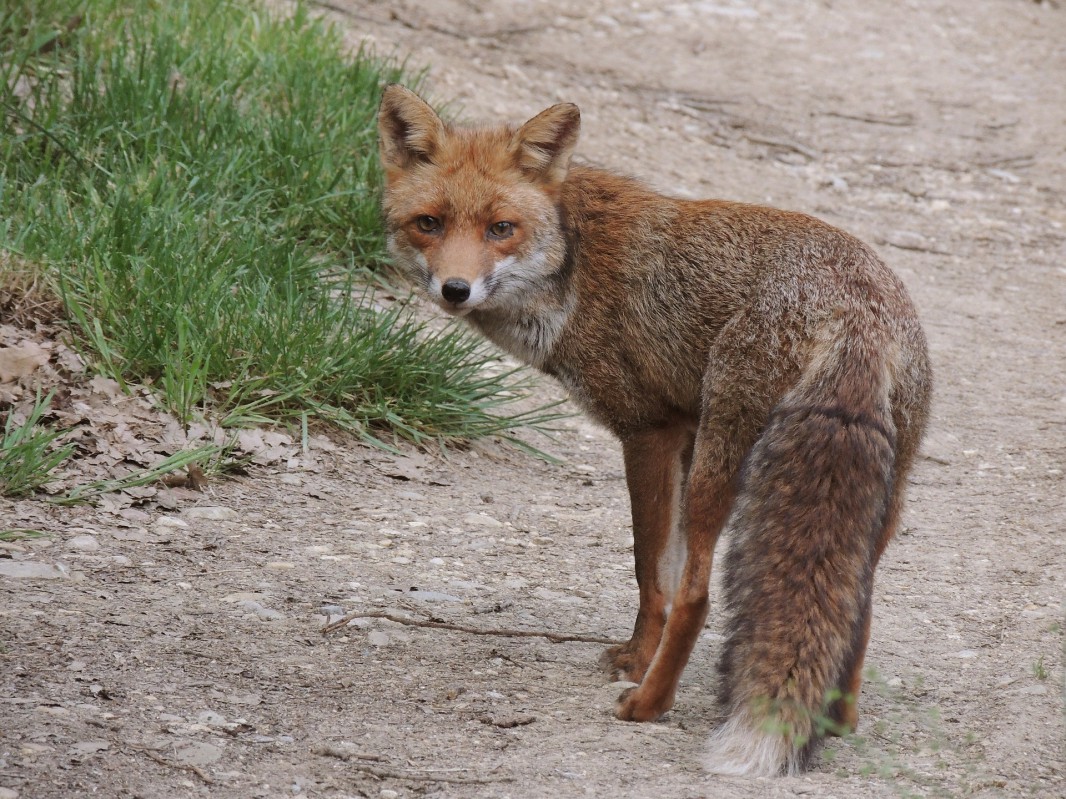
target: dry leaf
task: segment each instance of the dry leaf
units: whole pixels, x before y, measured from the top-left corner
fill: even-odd
[[[34,341],[25,341],[17,346],[0,348],[0,383],[9,383],[31,374],[49,361],[51,352]]]

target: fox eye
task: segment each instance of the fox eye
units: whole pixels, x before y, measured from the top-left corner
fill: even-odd
[[[439,218],[427,215],[422,215],[415,219],[416,226],[421,232],[429,234],[439,232],[442,226]]]
[[[489,233],[493,238],[502,239],[508,238],[514,234],[514,223],[507,221],[500,221],[493,224],[489,227]]]

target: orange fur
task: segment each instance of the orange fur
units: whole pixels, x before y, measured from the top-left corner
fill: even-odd
[[[729,719],[712,737],[711,771],[751,775],[800,771],[817,741],[813,718],[825,710],[840,723],[853,726],[869,625],[874,568],[897,523],[905,479],[924,430],[932,384],[924,336],[903,285],[864,243],[804,214],[716,200],[690,201],[661,196],[633,180],[569,163],[579,131],[579,111],[571,104],[555,105],[521,126],[463,128],[446,125],[419,97],[399,86],[387,88],[380,112],[381,154],[387,177],[384,210],[391,252],[417,288],[448,313],[460,315],[496,344],[561,381],[580,405],[621,440],[632,505],[640,608],[630,642],[605,654],[611,672],[640,684],[621,696],[616,712],[622,720],[653,720],[672,707],[679,679],[705,620],[713,552],[723,526],[732,526],[734,542],[725,558],[728,635],[722,656],[720,694]]]

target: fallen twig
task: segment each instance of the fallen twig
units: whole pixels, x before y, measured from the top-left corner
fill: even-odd
[[[818,154],[812,150],[798,143],[788,140],[767,137],[748,134],[742,134],[743,137],[750,142],[778,148],[795,152],[811,160],[817,160]]]
[[[428,774],[418,774],[405,771],[401,771],[370,766],[354,765],[354,769],[371,775],[381,779],[391,778],[415,781],[440,782],[459,784],[489,784],[499,782],[513,782],[515,778],[507,776],[492,778],[450,777]]]
[[[914,122],[913,116],[906,114],[891,117],[874,115],[855,114],[851,114],[829,111],[823,115],[837,118],[862,122],[873,124],[900,127],[912,126]]]
[[[327,743],[313,748],[312,752],[319,755],[331,757],[345,761],[354,759],[359,760],[379,762],[383,760],[382,756],[376,754],[356,751],[340,744],[331,744]]]
[[[212,785],[216,782],[201,769],[193,764],[181,763],[176,763],[168,760],[149,748],[128,744],[128,748],[134,751],[140,752],[161,765],[178,770],[184,770],[192,772],[206,784]]]
[[[509,637],[543,637],[554,643],[567,642],[585,642],[617,645],[623,643],[615,639],[598,636],[575,634],[560,634],[544,631],[501,629],[485,629],[429,620],[410,619],[383,612],[355,612],[323,627],[321,633],[325,635],[347,626],[352,620],[364,618],[380,618],[404,625],[456,631],[479,635],[487,635]]]

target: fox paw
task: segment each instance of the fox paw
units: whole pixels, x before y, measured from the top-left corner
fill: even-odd
[[[619,720],[639,722],[654,721],[658,719],[672,707],[672,697],[650,697],[647,691],[642,691],[642,685],[624,690],[616,702],[615,715]]]
[[[646,672],[651,658],[642,658],[634,644],[630,641],[624,644],[610,647],[603,654],[600,659],[601,664],[613,680],[640,683]]]

